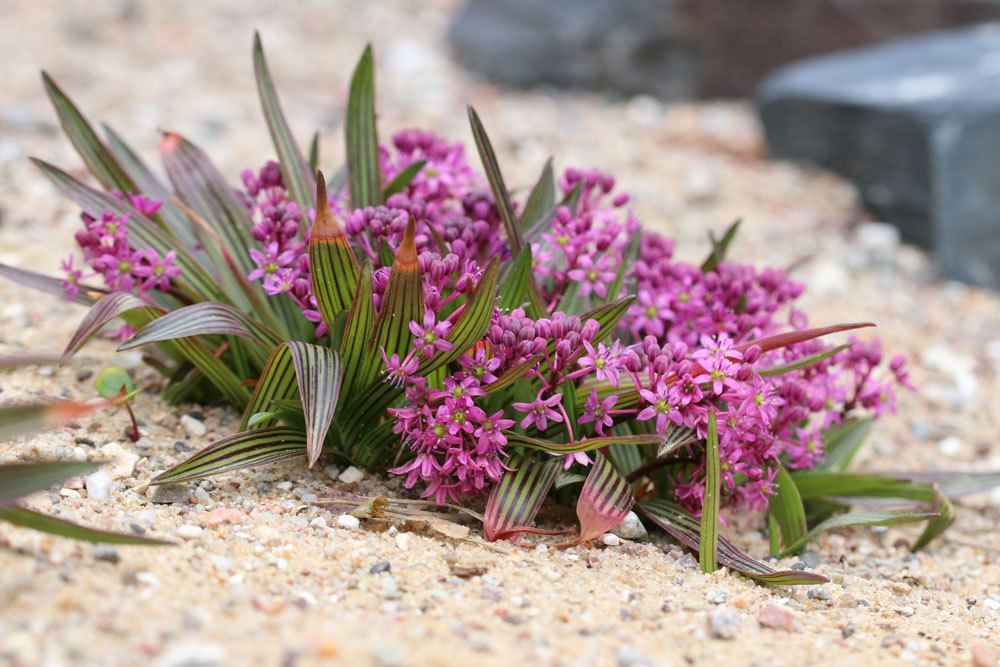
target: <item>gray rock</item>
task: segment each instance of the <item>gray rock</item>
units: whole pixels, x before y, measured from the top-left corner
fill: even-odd
[[[639,540],[647,537],[647,532],[641,521],[635,512],[630,511],[618,526],[614,528],[612,532],[620,538],[631,540]]]
[[[759,90],[758,103],[772,156],[814,162],[854,181],[865,204],[879,219],[899,227],[903,240],[931,249],[948,278],[1000,288],[1000,23],[896,41],[890,44],[810,59],[778,71]]]
[[[820,601],[828,601],[832,599],[832,594],[830,590],[823,586],[819,586],[810,589],[807,593],[807,598]]]
[[[116,564],[120,562],[120,556],[117,549],[115,547],[108,545],[99,545],[94,547],[92,554],[96,561],[97,560],[107,562],[112,564]]]
[[[654,664],[650,658],[627,646],[621,646],[616,654],[616,657],[619,667],[650,667]]]
[[[810,568],[816,568],[821,562],[821,557],[819,553],[812,549],[808,549],[801,554],[801,560]]]
[[[740,624],[740,617],[738,613],[733,610],[723,606],[719,606],[712,610],[708,616],[708,624],[710,633],[713,637],[721,639],[732,639],[737,634]]]
[[[172,484],[153,487],[149,498],[153,503],[162,504],[183,503],[188,501],[190,494],[187,484]]]
[[[462,64],[501,83],[517,86],[548,84],[573,88],[610,89],[630,94],[646,93],[666,98],[684,98],[694,94],[697,55],[685,41],[684,28],[675,15],[682,0],[618,0],[614,2],[570,0],[469,0],[456,18],[449,31],[448,37]]]

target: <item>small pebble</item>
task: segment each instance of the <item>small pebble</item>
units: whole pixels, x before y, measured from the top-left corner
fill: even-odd
[[[821,556],[817,551],[809,549],[802,553],[801,558],[803,563],[810,568],[815,568],[821,564]]]
[[[191,449],[185,442],[181,441],[176,441],[173,445],[174,450],[179,453],[183,453],[191,451]]]
[[[309,526],[317,529],[324,530],[328,528],[328,526],[325,517],[315,517],[309,522]]]
[[[204,529],[200,526],[189,524],[183,524],[176,531],[178,536],[184,539],[193,539],[199,536],[203,533]]]
[[[168,650],[154,663],[152,667],[223,667],[227,662],[227,654],[223,647],[215,644],[201,643],[185,643],[174,647]]]
[[[800,561],[797,561],[797,562],[791,565],[791,569],[800,571],[805,570],[807,566],[804,562]]]
[[[721,639],[732,639],[737,634],[740,623],[740,615],[734,611],[723,606],[719,606],[712,610],[708,616],[708,625],[710,633],[713,637]]]
[[[902,607],[896,608],[896,612],[901,615],[907,617],[912,617],[915,613],[915,609],[911,606],[906,606]]]
[[[147,437],[142,437],[134,443],[135,448],[142,450],[150,450],[156,447],[153,441]],[[129,427],[129,431],[132,429]]]
[[[397,584],[394,578],[390,576],[383,576],[380,581],[383,597],[387,599],[398,599],[402,597],[402,593],[399,589]]]
[[[110,545],[99,545],[94,548],[92,553],[94,558],[100,561],[116,564],[120,562],[120,556],[116,548]]]
[[[387,561],[380,561],[369,569],[369,574],[379,574],[391,571],[391,564]]]
[[[620,538],[613,533],[607,533],[601,536],[601,540],[604,545],[613,547],[618,546],[621,544]]]
[[[364,473],[354,466],[350,466],[338,475],[338,480],[343,483],[348,484],[360,482],[364,477]]]
[[[622,646],[617,650],[616,657],[619,667],[653,667],[654,664],[650,658],[642,654],[627,646]]]
[[[799,630],[800,626],[794,613],[789,609],[781,605],[771,604],[761,609],[757,616],[758,624],[762,627],[790,632],[795,632]]]
[[[843,626],[841,633],[843,638],[846,639],[850,637],[855,634],[855,628],[852,622],[848,622]]]
[[[112,480],[108,474],[102,470],[98,470],[85,478],[85,485],[88,493],[88,497],[92,500],[105,500],[110,497]]]
[[[337,521],[337,525],[342,528],[349,530],[354,530],[360,528],[360,520],[355,516],[348,514],[343,514],[338,517]]]
[[[612,532],[622,539],[633,540],[639,540],[647,537],[647,531],[639,518],[635,512],[630,511],[618,526],[614,528]]]
[[[152,502],[158,504],[169,504],[187,502],[189,498],[190,494],[187,484],[171,484],[152,487],[151,492],[146,495]]]
[[[971,659],[974,667],[997,667],[998,661],[998,653],[996,648],[990,644],[983,642],[976,642],[972,645],[971,652]]]
[[[819,586],[810,589],[807,593],[807,597],[810,599],[822,601],[828,601],[832,599],[832,594],[829,589],[823,586]]]
[[[409,548],[411,538],[410,534],[405,532],[397,534],[395,538],[395,542],[398,548],[402,551],[406,552]]]
[[[69,488],[60,488],[60,496],[68,498],[81,498],[81,494],[77,490]]]
[[[93,371],[89,369],[82,369],[76,373],[76,379],[81,382],[90,379],[93,375]]]
[[[198,438],[202,437],[206,434],[207,429],[204,423],[188,414],[181,416],[180,423],[181,425],[187,435],[192,438]]]
[[[283,540],[281,532],[275,528],[265,525],[256,527],[255,532],[258,542],[266,546],[276,546],[281,544]]]
[[[710,603],[715,604],[721,604],[726,602],[728,598],[728,593],[725,591],[716,589],[712,589],[706,594],[706,598]]]

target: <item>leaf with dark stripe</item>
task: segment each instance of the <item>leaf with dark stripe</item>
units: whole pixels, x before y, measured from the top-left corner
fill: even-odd
[[[310,237],[309,251],[312,289],[318,303],[318,309],[327,325],[332,328],[337,315],[350,306],[357,289],[360,267],[346,236],[329,205],[325,180],[321,172],[316,175],[316,214]]]
[[[379,349],[384,349],[387,358],[397,353],[401,358],[410,351],[412,336],[409,326],[412,321],[423,322],[424,308],[419,265],[415,241],[415,220],[411,217],[407,224],[402,242],[393,263],[390,277],[383,296],[374,329],[374,345],[369,354],[369,364],[377,369],[382,363]]]
[[[306,456],[307,437],[304,432],[284,427],[272,427],[243,432],[220,440],[197,452],[185,461],[171,468],[150,481],[150,485],[170,484],[188,481],[227,472]]]
[[[524,532],[531,532],[534,519],[561,468],[561,461],[556,458],[539,461],[521,458],[509,460],[510,470],[506,471],[500,481],[492,489],[484,513],[484,538],[491,542],[503,538],[508,538]]]
[[[339,399],[343,372],[338,353],[333,349],[296,341],[289,341],[285,343],[291,355],[306,422],[307,444],[307,457],[310,468],[317,461],[322,451],[324,441],[333,419]]]
[[[94,131],[80,111],[47,74],[43,71],[42,76],[46,91],[56,111],[64,131],[89,169],[105,188],[118,190],[131,193],[136,191],[135,185]]]
[[[474,139],[502,222],[512,251],[515,256],[527,245],[516,217],[492,144],[476,111],[469,105],[468,114]],[[528,283],[527,298],[538,312],[545,312],[545,305],[542,300],[532,274]]]
[[[386,199],[397,193],[402,192],[407,188],[426,163],[426,160],[416,160],[408,165],[397,174],[384,189],[383,198]]]
[[[776,486],[775,494],[769,498],[769,512],[776,520],[781,532],[782,541],[786,546],[786,551],[790,549],[789,545],[804,544],[807,531],[806,516],[801,497],[793,479],[779,462],[776,466],[776,474],[775,478]]]
[[[370,43],[366,48],[354,71],[350,86],[345,122],[347,169],[351,193],[351,202],[354,209],[382,204],[381,178],[379,168],[375,105],[375,82],[373,52]]]
[[[933,503],[935,498],[933,485],[913,481],[908,478],[866,473],[854,473],[816,470],[796,471],[792,476],[803,501],[809,501],[827,498],[850,497],[885,498],[898,498],[914,500],[927,503]]]
[[[715,412],[710,408],[706,439],[705,458],[706,462],[705,485],[699,534],[700,538],[699,563],[703,572],[710,573],[717,569],[717,556],[719,537],[718,533],[720,482],[719,444]]]
[[[373,300],[371,265],[366,263],[362,268],[341,342],[340,351],[344,369],[343,390],[348,396],[353,396],[352,391],[371,381],[374,375],[368,375],[367,362],[367,346],[373,335],[376,316]]]
[[[519,220],[520,227],[524,230],[529,229],[545,216],[555,205],[556,186],[553,171],[553,161],[550,157],[546,162],[538,180],[530,192]]]
[[[615,468],[609,459],[598,452],[579,496],[576,510],[580,526],[580,534],[576,541],[580,543],[595,539],[618,525],[629,512],[635,500],[628,482]]]
[[[277,402],[298,398],[298,387],[291,352],[286,344],[280,344],[273,349],[263,368],[242,416],[240,428],[245,431],[249,429],[251,417],[263,413],[272,414],[272,408]],[[255,423],[256,428],[271,426],[277,422],[276,415],[265,419],[258,419]]]
[[[31,159],[53,183],[57,188],[89,214],[98,219],[106,209],[119,216],[127,215],[129,236],[136,247],[151,247],[163,257],[172,250],[176,252],[176,264],[183,272],[173,280],[174,287],[196,301],[209,300],[225,300],[225,296],[218,286],[217,282],[185,248],[181,247],[173,236],[164,232],[156,223],[141,214],[130,204],[118,200],[108,194],[89,187],[58,168],[41,160]]]
[[[628,446],[655,445],[663,442],[663,436],[654,434],[614,435],[585,438],[574,442],[562,443],[536,438],[512,431],[503,431],[510,445],[516,445],[554,454],[567,454],[587,452],[597,450],[610,445],[617,444]]]
[[[89,340],[114,319],[132,311],[138,311],[144,324],[160,316],[163,311],[156,306],[128,292],[115,292],[102,297],[88,312],[69,342],[63,353],[64,358],[71,357]]]
[[[741,219],[736,219],[724,233],[721,239],[717,239],[710,233],[709,237],[712,244],[712,248],[708,256],[701,266],[701,272],[706,273],[715,270],[725,257],[729,247],[737,232],[742,221]]]
[[[32,271],[15,267],[0,263],[0,275],[17,284],[49,294],[63,298],[67,298],[61,279]],[[90,306],[108,292],[105,288],[80,284],[78,294],[69,297],[75,303]]]
[[[221,239],[225,250],[242,270],[247,274],[255,267],[248,251],[256,246],[251,234],[253,224],[247,209],[236,196],[236,192],[210,160],[203,150],[177,133],[166,132],[160,143],[161,157],[168,176],[180,199],[208,223]]]
[[[294,138],[285,116],[267,64],[259,33],[255,31],[253,51],[255,75],[260,101],[275,149],[285,185],[292,197],[305,212],[312,204],[312,198],[315,188],[313,173]]]
[[[528,297],[529,284],[532,279],[532,273],[534,269],[531,246],[527,245],[517,254],[507,270],[501,282],[500,297],[498,307],[505,311],[509,311],[523,306],[527,303],[532,312],[528,313],[531,317],[543,317],[534,308]]]
[[[32,493],[49,488],[53,485],[71,477],[87,473],[94,468],[96,464],[85,462],[47,462],[43,463],[11,464],[0,465],[0,505],[5,504]]]
[[[59,536],[86,542],[125,545],[156,546],[172,545],[172,542],[136,535],[107,531],[86,527],[73,522],[19,507],[0,507],[0,520],[6,521],[15,525]]]
[[[110,150],[137,187],[139,193],[159,200],[162,206],[154,217],[163,221],[187,248],[192,249],[198,244],[198,239],[188,218],[172,200],[175,196],[146,165],[130,146],[110,127],[104,124],[103,128]]]
[[[817,573],[791,570],[785,571],[777,571],[747,555],[725,538],[719,537],[717,559],[720,564],[762,583],[774,585],[812,585],[829,581],[827,577]],[[664,500],[639,502],[636,509],[681,543],[696,552],[700,549],[699,525],[697,520],[689,516],[677,504]]]
[[[127,341],[119,346],[119,350],[131,349],[147,344],[187,337],[214,334],[238,336],[255,342],[269,350],[281,342],[280,336],[240,311],[228,305],[212,302],[204,302],[181,308],[166,314],[154,320],[141,329]]]

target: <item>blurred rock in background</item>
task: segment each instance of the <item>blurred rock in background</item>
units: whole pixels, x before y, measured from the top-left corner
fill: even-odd
[[[874,43],[906,35],[1000,18],[1000,0],[755,0],[749,3],[720,0],[467,0],[450,27],[449,39],[461,64],[501,84],[521,87],[539,85],[608,90],[629,95],[643,93],[667,99],[698,97],[737,97],[750,95],[759,81],[773,68],[807,56]]]

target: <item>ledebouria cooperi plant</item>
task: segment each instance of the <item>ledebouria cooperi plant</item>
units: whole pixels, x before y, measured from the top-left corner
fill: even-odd
[[[82,210],[83,228],[76,236],[82,260],[67,259],[61,281],[5,266],[7,276],[93,306],[67,350],[70,355],[117,317],[128,326],[122,348],[147,347],[169,382],[163,397],[170,402],[224,400],[243,413],[240,429],[151,480],[160,485],[301,456],[312,465],[322,456],[402,477],[403,485],[436,502],[467,504],[486,496],[484,533],[489,540],[541,531],[533,526],[539,507],[554,487],[576,499],[581,531],[566,544],[589,541],[618,524],[634,505],[644,517],[699,553],[706,571],[721,563],[764,582],[803,583],[823,578],[810,572],[778,572],[747,557],[717,534],[719,507],[767,512],[773,554],[796,552],[846,506],[829,499],[866,495],[895,496],[919,503],[905,510],[840,515],[837,525],[928,521],[916,549],[948,527],[952,509],[934,485],[845,472],[874,418],[893,411],[897,387],[911,388],[902,357],[885,360],[878,340],[853,337],[835,346],[823,337],[869,324],[811,327],[795,303],[805,289],[783,270],[740,264],[726,258],[738,225],[730,227],[699,266],[674,259],[674,242],[644,228],[612,177],[598,170],[567,169],[557,179],[550,161],[525,197],[508,191],[480,117],[468,109],[481,169],[470,165],[465,146],[422,130],[403,130],[381,144],[375,129],[373,52],[367,48],[352,77],[346,113],[345,166],[327,183],[318,170],[318,138],[305,157],[289,130],[258,39],[253,50],[258,87],[277,159],[241,173],[241,186],[233,187],[200,149],[177,133],[165,133],[161,148],[168,186],[108,127],[105,143],[50,78],[45,81],[63,126],[103,189],[95,189],[39,159],[38,165]]]

